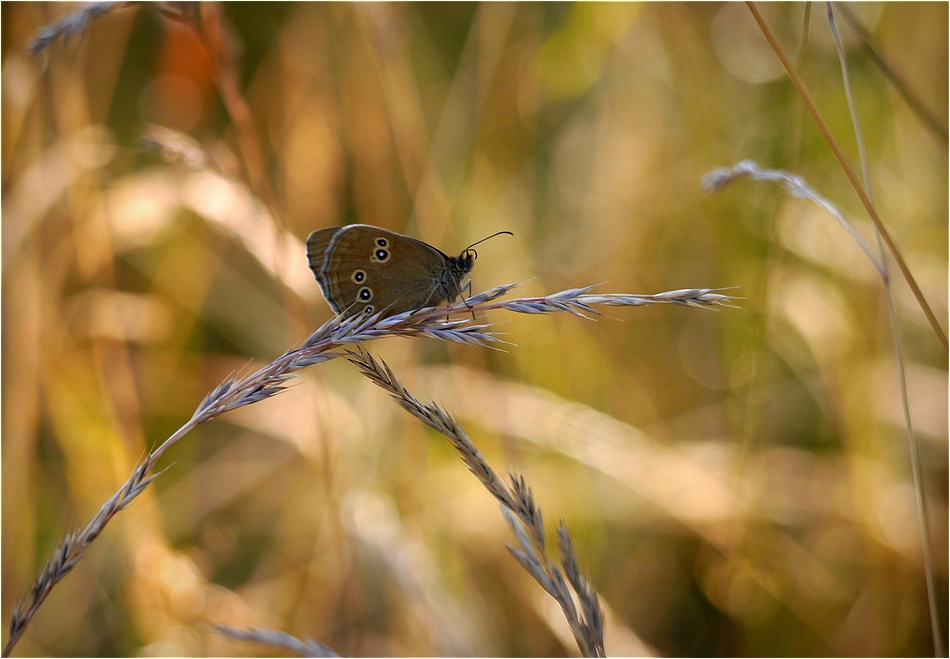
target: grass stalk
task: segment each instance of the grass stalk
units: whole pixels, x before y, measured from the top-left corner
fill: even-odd
[[[747,1],[749,9],[815,121],[876,227],[881,237],[888,248],[919,304],[938,339],[946,350],[950,350],[947,337],[901,254],[882,221],[858,178],[811,99],[803,83],[766,22],[759,11],[755,2]]]
[[[213,629],[219,634],[241,640],[254,642],[274,647],[283,648],[291,651],[302,657],[332,658],[341,656],[327,646],[308,638],[303,640],[284,632],[269,628],[259,628],[243,629],[226,625],[213,625]]]
[[[714,289],[684,289],[651,295],[591,294],[592,286],[568,290],[542,297],[500,299],[519,284],[504,284],[445,307],[429,307],[384,318],[384,310],[369,318],[357,316],[342,320],[338,317],[329,320],[299,346],[286,352],[271,363],[246,376],[231,376],[222,382],[204,398],[188,421],[150,453],[133,471],[127,482],[107,501],[89,524],[81,530],[67,534],[46,564],[28,594],[14,605],[9,627],[9,637],[1,656],[7,657],[26,629],[30,621],[55,585],[73,569],[110,520],[134,500],[158,474],[151,473],[162,455],[197,426],[228,411],[264,400],[282,392],[297,370],[340,357],[345,350],[369,341],[392,336],[433,338],[470,345],[494,347],[503,342],[491,329],[493,325],[469,320],[467,315],[498,309],[530,314],[566,312],[586,318],[588,313],[599,314],[594,306],[641,306],[653,304],[675,304],[711,309],[729,305],[733,298]],[[504,497],[505,486],[498,481],[492,494]],[[452,314],[466,314],[462,320],[449,320]]]
[[[444,435],[456,450],[463,462],[500,504],[505,519],[517,539],[518,546],[508,545],[509,549],[525,570],[556,600],[565,616],[582,655],[586,657],[604,657],[603,612],[594,589],[580,571],[566,526],[562,519],[557,529],[560,567],[546,553],[543,517],[523,476],[510,473],[508,485],[496,474],[452,415],[436,403],[420,401],[408,392],[385,362],[379,361],[359,346],[347,354],[347,359],[375,384],[383,389],[402,407],[425,424]]]
[[[715,169],[704,177],[703,187],[708,193],[720,190],[739,178],[746,177],[761,181],[781,183],[791,195],[811,200],[834,215],[854,237],[878,271],[885,287],[899,372],[901,393],[908,436],[921,532],[923,537],[925,565],[932,626],[934,630],[934,643],[937,656],[942,656],[942,644],[940,639],[939,622],[936,612],[936,602],[934,580],[929,542],[930,533],[922,485],[922,473],[918,447],[911,424],[897,320],[889,290],[889,281],[884,263],[885,253],[878,233],[880,260],[874,256],[840,210],[813,190],[804,179],[784,171],[763,169],[752,161],[743,161],[730,168]]]
[[[873,62],[882,72],[921,120],[925,124],[941,138],[939,143],[946,151],[948,147],[948,129],[909,87],[897,73],[894,67],[889,64],[875,44],[872,36],[857,19],[845,3],[837,2],[834,5],[836,11],[840,12],[850,26],[858,36],[865,51]]]
[[[937,608],[935,578],[931,550],[931,535],[924,491],[923,474],[917,440],[913,428],[906,385],[906,376],[899,327],[895,310],[884,249],[879,231],[875,231],[881,262],[881,272],[891,328],[906,432],[914,485],[919,527],[921,535],[930,618],[935,657],[944,657],[942,638]],[[860,127],[857,109],[853,96],[845,55],[835,23],[833,2],[827,2],[827,14],[842,71],[843,82],[859,152],[859,157],[866,190],[873,203],[873,192],[863,136]]]
[[[94,21],[113,10],[128,4],[124,2],[88,2],[82,4],[78,9],[67,14],[57,22],[43,27],[36,34],[29,47],[30,53],[35,56],[44,50],[62,35],[64,43],[68,43],[71,38],[81,36]]]

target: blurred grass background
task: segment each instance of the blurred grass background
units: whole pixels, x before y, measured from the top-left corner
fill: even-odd
[[[4,624],[66,529],[85,523],[128,476],[136,460],[185,422],[203,396],[230,372],[273,359],[331,316],[307,267],[302,242],[316,228],[361,221],[419,237],[451,253],[497,230],[516,233],[479,246],[473,288],[529,279],[524,295],[598,283],[602,292],[650,293],[685,287],[736,286],[742,309],[716,312],[665,306],[617,310],[593,323],[569,316],[492,317],[515,345],[501,353],[421,339],[372,344],[418,397],[436,399],[456,414],[494,466],[523,470],[550,525],[562,515],[607,612],[606,649],[612,655],[927,655],[933,653],[915,504],[887,310],[880,280],[854,241],[824,212],[769,185],[743,182],[712,198],[698,190],[705,172],[744,159],[797,172],[845,212],[869,241],[873,233],[865,212],[743,4],[400,3],[396,4],[224,3],[220,15],[260,152],[257,161],[219,94],[217,66],[191,23],[150,4],[116,8],[64,45],[60,38],[34,58],[26,50],[37,30],[66,16],[76,3],[2,4],[3,349],[2,360],[2,611]],[[280,651],[216,636],[207,624],[265,625],[321,641],[344,655],[550,656],[577,654],[560,612],[504,548],[510,536],[494,501],[461,466],[448,446],[340,360],[307,370],[292,390],[199,427],[163,459],[169,470],[95,542],[87,558],[53,590],[15,651],[15,655],[250,655]],[[896,93],[839,16],[870,162],[877,207],[943,325],[947,328],[947,146]],[[941,621],[947,617],[947,358],[904,282],[894,277],[911,406],[923,459]],[[948,6],[944,3],[848,4],[898,73],[946,127],[948,90]],[[804,3],[761,6],[849,158],[858,157],[824,5],[814,5],[804,41]],[[213,165],[170,164],[139,144],[147,124],[169,127],[196,139]]]

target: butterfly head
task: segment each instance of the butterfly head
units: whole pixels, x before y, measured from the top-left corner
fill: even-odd
[[[443,291],[444,298],[448,300],[454,300],[461,292],[461,285],[464,278],[472,271],[477,254],[474,250],[466,249],[458,257],[446,256],[446,266],[443,272],[442,277],[441,287]]]
[[[513,235],[510,231],[502,231],[474,243],[463,250],[458,257],[447,257],[448,266],[443,276],[442,288],[446,294],[445,299],[453,300],[462,292],[461,283],[465,276],[473,270],[474,262],[478,256],[477,251],[472,248],[478,244],[498,235],[504,234]]]
[[[463,275],[468,274],[473,269],[474,263],[478,256],[476,251],[470,248],[466,248],[459,256],[454,259],[456,268],[460,270]]]

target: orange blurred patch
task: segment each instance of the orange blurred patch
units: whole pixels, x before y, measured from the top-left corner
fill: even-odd
[[[150,120],[163,125],[175,127],[185,131],[193,129],[201,120],[210,104],[214,88],[214,61],[192,27],[178,22],[167,21],[165,36],[155,78],[143,94],[143,109]]]
[[[191,81],[204,97],[210,92],[214,85],[213,79],[215,67],[212,58],[192,27],[175,21],[167,21],[164,42],[157,70],[159,75],[178,76]]]

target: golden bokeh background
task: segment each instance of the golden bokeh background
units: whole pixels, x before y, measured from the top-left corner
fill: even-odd
[[[524,280],[520,295],[541,295],[595,283],[599,292],[652,293],[688,287],[731,287],[740,308],[715,311],[672,306],[608,310],[607,317],[489,315],[510,344],[503,353],[420,338],[370,343],[417,397],[436,400],[454,413],[496,469],[523,472],[550,527],[563,516],[606,612],[608,655],[932,655],[933,648],[915,497],[887,306],[880,278],[861,250],[830,214],[769,184],[743,181],[712,197],[699,189],[704,173],[746,159],[799,174],[843,211],[870,245],[874,228],[744,4],[510,3],[227,3],[200,9],[221,14],[222,41],[235,60],[230,82],[190,20],[189,3],[129,4],[97,18],[66,43],[59,37],[35,57],[27,51],[33,36],[79,5],[23,2],[2,4],[3,347],[2,358],[2,611],[4,624],[65,532],[86,523],[126,479],[137,460],[187,421],[203,396],[230,373],[268,363],[331,316],[305,263],[303,240],[316,228],[361,221],[415,236],[452,253],[497,230],[515,232],[479,246],[473,289]],[[512,539],[494,500],[462,466],[444,438],[423,427],[341,359],[303,371],[289,391],[204,424],[164,456],[155,483],[105,529],[82,562],[53,590],[14,651],[14,656],[282,655],[282,651],[215,635],[209,623],[272,627],[316,639],[349,656],[558,656],[578,653],[562,615],[505,548]],[[947,327],[948,142],[903,99],[839,13],[838,18],[878,208],[943,327]],[[893,283],[913,425],[920,446],[942,633],[947,635],[948,358],[904,281]],[[848,4],[895,72],[945,127],[948,95],[948,6],[944,3]],[[780,3],[761,7],[856,170],[858,152],[824,4]],[[178,163],[144,147],[140,137],[154,124],[177,132],[195,158]],[[227,94],[246,102],[247,115],[235,116]]]

